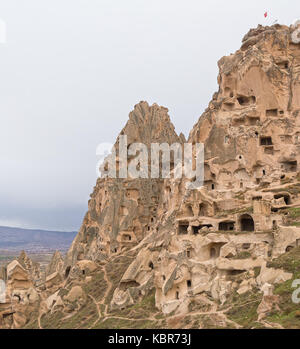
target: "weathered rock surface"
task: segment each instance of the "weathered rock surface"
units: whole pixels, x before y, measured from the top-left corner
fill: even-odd
[[[48,276],[54,273],[55,272],[59,272],[57,273],[63,274],[64,270],[64,260],[60,252],[61,251],[56,251],[53,255],[51,260],[50,262],[47,266],[45,274]]]
[[[300,243],[300,169],[300,45],[291,42],[292,27],[276,25],[253,29],[244,37],[241,49],[219,61],[219,87],[208,107],[191,131],[188,140],[192,144],[205,143],[204,186],[193,190],[186,188],[187,178],[140,178],[112,179],[104,176],[98,179],[93,191],[83,223],[63,263],[61,256],[55,254],[48,268],[45,283],[37,288],[38,296],[42,299],[37,323],[42,326],[105,328],[105,321],[116,314],[131,325],[130,316],[136,319],[139,304],[148,318],[145,326],[188,327],[243,327],[248,326],[235,314],[248,303],[237,303],[236,299],[253,296],[256,317],[250,326],[266,326],[265,318],[274,311],[280,312],[279,296],[272,293],[275,286],[289,282],[295,273],[287,263],[275,268],[269,265],[297,250]],[[129,115],[129,120],[119,135],[127,135],[128,145],[141,142],[150,150],[150,143],[185,143],[184,136],[176,133],[165,108],[140,102]],[[20,265],[13,262],[7,268],[7,277],[14,290],[19,284],[25,289],[32,289],[32,275],[39,276],[27,262]],[[12,315],[14,326],[22,327],[33,319]],[[128,155],[128,163],[136,160],[136,156]],[[150,300],[153,307],[149,311],[145,300]],[[85,320],[72,322],[81,315]],[[119,136],[115,145],[118,150]],[[174,173],[174,162],[170,166]]]

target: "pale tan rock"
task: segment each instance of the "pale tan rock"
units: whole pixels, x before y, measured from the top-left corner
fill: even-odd
[[[53,307],[55,306],[53,305],[61,304],[61,305],[63,304],[60,296],[58,295],[59,291],[56,292],[48,297],[45,301],[45,304],[48,310],[49,310]]]
[[[258,310],[259,322],[274,308],[278,309],[278,298],[272,295],[274,285],[291,279],[292,274],[280,269],[268,268],[266,263],[300,245],[300,229],[294,220],[293,209],[300,207],[299,173],[300,149],[300,46],[291,42],[292,28],[281,25],[251,29],[243,40],[241,48],[237,52],[219,60],[218,92],[214,94],[207,108],[192,129],[188,138],[189,143],[203,143],[205,148],[204,179],[203,186],[193,190],[186,188],[192,180],[186,177],[174,178],[174,173],[181,167],[173,162],[170,178],[116,179],[103,176],[97,180],[88,204],[88,209],[79,232],[73,242],[64,261],[56,253],[47,269],[46,289],[41,291],[41,311],[55,311],[55,304],[67,308],[66,302],[82,302],[86,296],[81,285],[92,280],[87,274],[106,269],[107,262],[120,258],[131,258],[127,268],[117,279],[121,281],[112,289],[113,295],[108,308],[116,310],[136,303],[154,287],[156,307],[165,314],[175,313],[187,315],[190,302],[200,297],[208,302],[224,304],[234,291],[241,295],[259,287],[264,296]],[[152,143],[182,144],[186,141],[183,135],[178,136],[170,120],[167,109],[156,104],[150,105],[146,102],[139,102],[131,113],[115,144],[118,151],[120,135],[128,135],[128,146],[134,143],[144,143],[149,151]],[[23,293],[31,288],[38,273],[34,272],[30,261],[22,254],[23,267],[14,262],[2,272],[7,274],[17,299],[10,304],[19,304],[18,297],[23,301]],[[57,292],[62,286],[69,290],[67,296],[58,297]],[[128,164],[135,162],[134,155],[127,155]],[[118,170],[125,168],[118,157]]]
[[[275,311],[280,311],[279,302],[279,296],[271,295],[269,296],[263,296],[263,298],[257,309],[258,319],[258,321],[260,321],[268,315],[272,310]]]
[[[14,321],[13,326],[15,328],[21,328],[26,324],[27,320],[25,315],[21,313],[17,312],[18,313],[14,313],[13,318]]]
[[[292,273],[285,272],[284,270],[271,268],[267,268],[267,267],[263,265],[261,269],[261,271],[257,279],[258,284],[263,285],[267,283],[270,284],[279,284],[291,279],[293,275]]]
[[[32,261],[32,259],[27,255],[25,251],[22,251],[20,254],[19,258],[18,256],[18,261],[22,266],[25,270],[27,270],[31,278],[34,282],[38,281],[41,279],[42,275],[39,263]]]
[[[57,272],[54,272],[54,273],[46,277],[46,279],[45,284],[46,288],[50,288],[57,285],[61,283],[62,279],[61,275]]]
[[[46,277],[56,272],[57,272],[62,275],[64,271],[64,261],[60,251],[55,251],[55,252],[52,257],[50,262],[47,266],[46,271]]]
[[[83,298],[85,294],[82,288],[83,287],[78,286],[74,286],[64,298],[66,300],[70,302],[73,302],[78,301]]]
[[[240,285],[239,289],[237,291],[238,295],[239,293],[240,295],[245,293],[251,290],[256,284],[255,280],[253,279],[249,279],[247,280],[243,280],[241,284]]]
[[[31,287],[32,287],[32,281],[29,274],[21,265],[17,260],[13,261],[7,265],[7,275],[8,283],[7,287],[11,289],[18,289],[25,290]]]
[[[87,276],[85,279],[85,280],[87,283],[91,281],[92,281],[92,276]]]
[[[273,295],[274,285],[268,284],[270,283],[265,283],[261,288],[261,290],[264,294],[264,296],[271,296]]]
[[[77,265],[80,269],[80,270],[88,272],[92,272],[96,270],[97,268],[97,264],[94,262],[90,260],[82,260],[78,262],[77,261]]]

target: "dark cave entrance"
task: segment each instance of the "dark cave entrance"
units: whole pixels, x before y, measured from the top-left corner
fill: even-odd
[[[253,232],[254,230],[254,222],[253,218],[249,215],[245,214],[246,215],[241,216],[240,221],[241,231],[246,231]]]

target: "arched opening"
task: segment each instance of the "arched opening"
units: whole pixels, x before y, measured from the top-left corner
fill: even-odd
[[[201,203],[199,206],[199,216],[203,217],[208,216],[208,205],[204,203]]]
[[[216,257],[216,250],[213,246],[210,250],[210,257],[211,259],[215,259]]]
[[[16,294],[15,294],[12,296],[18,299],[18,302],[21,302],[21,299],[20,295]]]
[[[286,248],[286,252],[290,252],[293,248],[293,246],[289,246]]]
[[[231,98],[231,94],[233,94],[230,88],[231,87],[225,87],[224,92],[227,97],[230,96]]]
[[[176,291],[176,296],[175,294],[177,301],[179,298],[179,293],[180,292]]]
[[[220,243],[216,242],[217,243],[212,243],[208,245],[207,254],[207,258],[213,259],[217,259],[220,255],[221,248],[227,243],[224,242]]]
[[[192,287],[192,281],[191,280],[187,280],[187,287],[190,288]]]
[[[193,209],[192,211],[192,207],[191,205],[187,205],[185,208],[185,214],[189,217],[190,217],[194,216]]]
[[[241,231],[254,231],[254,223],[253,219],[250,215],[246,214],[241,216],[240,221]]]
[[[128,215],[128,209],[124,206],[120,206],[120,214],[121,216],[125,216]]]
[[[122,237],[123,241],[131,241],[132,239],[131,235],[127,234],[124,234]]]
[[[68,266],[66,269],[65,273],[65,277],[66,279],[69,275],[70,274],[71,266]]]

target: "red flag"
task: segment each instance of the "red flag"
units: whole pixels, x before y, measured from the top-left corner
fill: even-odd
[[[265,19],[268,15],[268,13],[266,11],[264,14]]]

